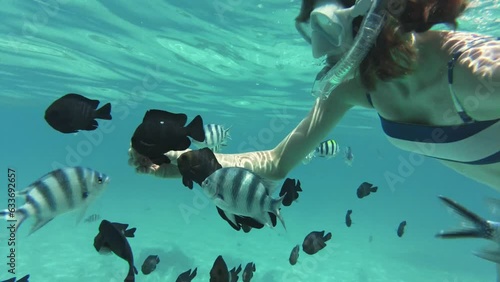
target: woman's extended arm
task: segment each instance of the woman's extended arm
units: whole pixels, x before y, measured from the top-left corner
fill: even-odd
[[[243,167],[249,169],[258,174],[269,179],[278,180],[283,178],[313,150],[317,147],[320,142],[328,135],[331,130],[351,107],[354,94],[352,88],[358,83],[346,83],[340,86],[325,100],[317,99],[312,110],[308,114],[291,133],[272,150],[259,151],[233,154],[215,154],[218,161],[223,167]],[[165,164],[161,166],[157,166],[153,164],[146,158],[139,155],[131,148],[129,151],[129,164],[136,167],[138,173],[147,173],[166,178],[181,177],[174,160],[185,151],[172,151],[165,154],[172,160],[173,164]],[[354,90],[359,93],[359,89]]]

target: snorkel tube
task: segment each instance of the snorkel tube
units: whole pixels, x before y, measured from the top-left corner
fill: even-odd
[[[387,11],[385,10],[387,2],[394,2],[389,4],[395,4],[396,1],[386,0],[372,0],[372,4],[366,16],[365,16],[352,46],[345,56],[337,63],[320,79],[315,82],[312,89],[312,95],[324,99],[328,98],[330,94],[339,84],[343,82],[346,77],[353,69],[355,67],[359,66],[362,61],[366,56],[368,52],[372,47],[376,40],[385,22],[386,14]]]

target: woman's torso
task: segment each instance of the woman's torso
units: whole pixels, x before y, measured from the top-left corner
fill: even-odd
[[[398,79],[387,82],[379,82],[376,90],[369,93],[373,106],[383,120],[419,126],[453,126],[463,123],[453,102],[448,83],[448,62],[452,56],[453,50],[459,50],[463,42],[472,42],[466,33],[457,33],[452,36],[446,32],[428,32],[423,35],[417,37],[415,42],[419,52],[419,59],[414,73],[403,79]],[[468,49],[460,58],[454,69],[453,88],[466,113],[476,121],[496,120],[500,118],[500,86],[491,76],[487,67],[494,54],[499,54],[500,45],[498,41],[490,43],[499,46],[487,49],[479,47]],[[439,160],[445,165],[464,175],[500,190],[500,162],[484,164],[467,164],[453,161]],[[354,103],[359,106],[372,107],[362,90],[355,99]],[[412,150],[404,148],[421,154],[419,149]],[[499,138],[495,143],[500,144]]]

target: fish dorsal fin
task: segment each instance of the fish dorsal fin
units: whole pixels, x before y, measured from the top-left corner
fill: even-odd
[[[129,225],[127,224],[125,224],[113,222],[112,225],[118,230],[123,233],[125,233]]]
[[[187,120],[187,115],[183,114],[176,114],[166,111],[154,109],[152,109],[147,111],[144,117],[143,122],[154,121],[170,121],[179,125],[183,127],[186,124]]]
[[[70,99],[78,101],[83,102],[90,105],[93,109],[97,109],[98,106],[100,102],[99,100],[93,100],[85,97],[79,94],[71,93],[67,94],[62,98],[69,99]]]

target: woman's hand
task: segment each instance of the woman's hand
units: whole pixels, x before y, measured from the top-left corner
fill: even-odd
[[[171,151],[165,154],[169,158],[171,162],[170,164],[166,164],[158,165],[154,164],[150,159],[140,154],[131,147],[130,147],[128,152],[129,156],[128,163],[131,166],[135,167],[137,173],[142,174],[150,174],[158,177],[167,178],[176,178],[181,177],[177,167],[177,158],[183,153],[190,150],[190,149],[182,151]]]

